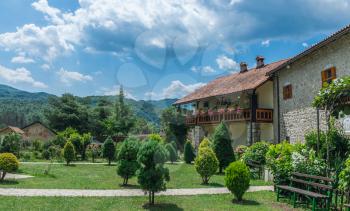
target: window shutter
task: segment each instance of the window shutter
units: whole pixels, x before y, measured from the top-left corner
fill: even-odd
[[[326,81],[327,79],[327,71],[325,70],[321,72],[322,82],[322,83]]]
[[[333,67],[331,69],[332,80],[336,79],[336,69],[337,68]]]

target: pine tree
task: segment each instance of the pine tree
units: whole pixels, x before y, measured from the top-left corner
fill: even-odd
[[[115,153],[116,151],[115,146],[112,139],[110,138],[112,137],[108,137],[104,143],[103,145],[103,149],[102,154],[103,152],[103,157],[107,159],[108,161],[108,165],[111,165],[111,161],[115,158]]]
[[[229,164],[235,160],[233,150],[231,143],[231,140],[229,132],[226,126],[222,121],[215,129],[213,136],[213,144],[212,142],[213,149],[219,161],[219,173],[222,173],[222,170],[228,166]]]
[[[74,145],[69,141],[68,140],[64,147],[63,152],[63,157],[65,158],[67,166],[68,165],[69,165],[71,161],[73,161],[75,157],[75,152]]]
[[[193,147],[190,141],[188,141],[185,143],[184,150],[184,159],[187,164],[192,164],[190,163],[194,160],[195,156]]]

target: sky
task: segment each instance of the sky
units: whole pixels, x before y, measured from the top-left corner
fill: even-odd
[[[122,84],[127,97],[139,100],[146,99],[180,98],[218,77],[239,71],[239,63],[245,61],[251,69],[256,65],[255,58],[259,55],[264,56],[267,63],[291,57],[325,38],[350,23],[350,0],[182,0],[71,0],[67,1],[57,0],[13,0],[0,2],[0,83],[31,92],[46,92],[58,95],[68,92],[79,96],[102,95],[114,95]]]

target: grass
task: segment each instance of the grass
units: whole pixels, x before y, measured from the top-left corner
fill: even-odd
[[[48,164],[21,164],[20,166],[19,173],[24,174],[32,175],[35,177],[16,181],[14,180],[10,180],[0,183],[0,188],[43,188],[52,189],[56,188],[63,189],[110,189],[133,188],[139,188],[136,176],[129,180],[130,185],[125,187],[121,186],[122,182],[122,178],[116,175],[116,166],[108,166],[103,164],[93,165],[86,164],[82,165],[66,166],[62,164],[51,165],[50,173],[47,176],[44,172],[48,168]],[[201,177],[197,174],[193,165],[185,164],[165,164],[169,168],[171,180],[167,185],[167,188],[195,188],[218,187],[224,187],[224,175],[214,175],[210,180],[210,185],[205,185],[201,184]],[[252,180],[250,185],[271,185],[260,180]]]
[[[77,197],[0,197],[0,210],[48,210],[53,211],[57,210],[61,211],[70,210],[83,210],[85,211],[94,210],[168,210],[178,211],[185,210],[211,210],[216,211],[227,210],[244,211],[248,210],[252,211],[256,210],[260,211],[287,210],[293,210],[289,204],[276,202],[275,194],[272,192],[265,192],[246,193],[244,196],[245,200],[243,202],[239,203],[233,200],[232,194],[212,195],[184,196],[156,196],[155,201],[155,205],[150,208],[147,204],[147,197],[88,197],[90,198]]]

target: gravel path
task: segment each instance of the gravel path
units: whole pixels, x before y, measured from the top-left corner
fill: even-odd
[[[16,179],[14,180],[21,179],[32,178],[33,176],[28,175],[14,174],[8,173],[5,175],[5,179]]]
[[[140,196],[144,196],[145,192],[141,190],[137,189],[111,190],[94,190],[72,189],[28,189],[6,188],[0,188],[0,195],[3,196],[55,196],[78,197],[115,197]],[[231,193],[225,188],[194,188],[192,189],[169,189],[164,192],[157,193],[157,195],[166,195],[170,196],[183,195],[191,195],[214,194],[222,194]],[[266,191],[272,191],[274,186],[251,186],[247,192]]]

